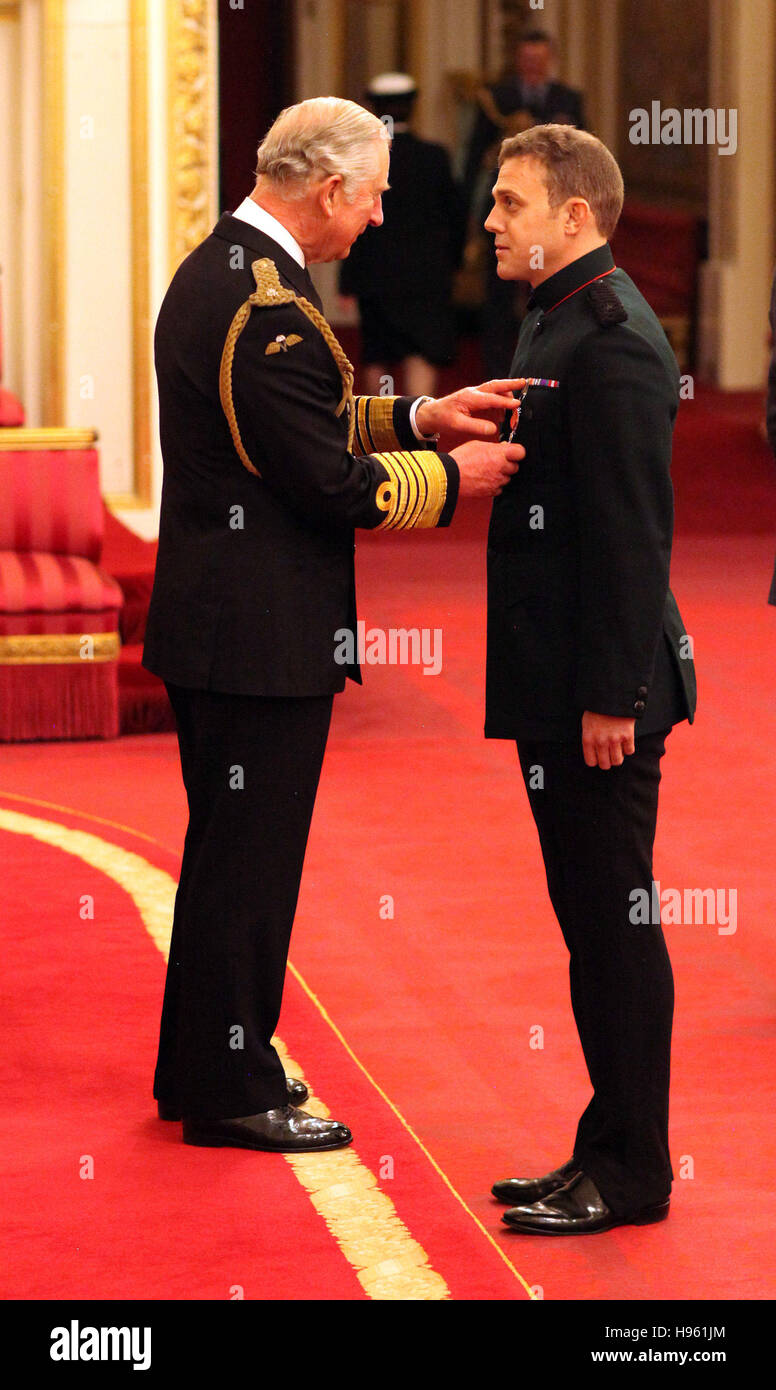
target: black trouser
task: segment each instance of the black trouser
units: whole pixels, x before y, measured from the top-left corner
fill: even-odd
[[[182,773],[188,799],[189,821],[176,900],[153,1095],[194,1118],[223,1118],[262,1112],[288,1104],[284,1072],[271,1040],[279,1017],[290,935],[295,912],[306,845],[331,717],[333,696],[291,699],[240,696],[167,685],[177,724]]]
[[[571,1002],[594,1094],[579,1122],[573,1155],[618,1216],[668,1196],[673,1178],[668,1146],[668,1108],[671,1033],[674,995],[671,966],[660,923],[639,924],[639,899],[630,895],[643,888],[652,903],[652,856],[656,822],[661,758],[665,750],[666,731],[637,738],[635,753],[609,771],[585,766],[580,738],[572,743],[518,741],[518,754],[542,848],[550,897],[570,953]]]

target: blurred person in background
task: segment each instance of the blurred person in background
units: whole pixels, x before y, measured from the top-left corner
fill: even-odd
[[[383,73],[371,80],[365,96],[374,113],[384,120],[392,137],[390,187],[384,199],[382,227],[369,227],[353,247],[340,272],[340,294],[357,300],[362,338],[361,357],[365,390],[376,395],[383,389],[385,377],[401,367],[403,388],[409,395],[435,395],[439,368],[452,364],[456,354],[456,328],[452,301],[453,275],[461,260],[465,231],[465,214],[461,192],[453,178],[449,157],[443,146],[416,137],[409,124],[418,93],[414,79],[403,73]]]
[[[491,190],[497,178],[498,151],[501,140],[541,123],[570,124],[584,130],[585,125],[582,93],[553,79],[552,74],[558,55],[550,34],[535,28],[522,35],[515,51],[515,70],[493,83],[481,87],[477,95],[477,109],[465,163],[463,180],[468,213],[473,223],[473,237],[484,261],[484,297],[482,319],[482,359],[488,374],[505,375],[524,312],[527,287],[499,279],[492,241],[483,235],[483,223],[491,207]]]

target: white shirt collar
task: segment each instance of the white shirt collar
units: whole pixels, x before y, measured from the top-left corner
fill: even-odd
[[[303,269],[306,265],[305,256],[300,246],[287,228],[272,215],[248,196],[243,201],[232,215],[255,226],[283,247]]]

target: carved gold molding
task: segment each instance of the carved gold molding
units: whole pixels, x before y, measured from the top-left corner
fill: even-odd
[[[167,52],[169,208],[169,254],[171,270],[211,231],[215,216],[215,149],[217,69],[215,60],[216,38],[215,0],[167,0]]]
[[[132,391],[133,397],[132,492],[120,499],[125,506],[150,506],[152,486],[151,408],[152,341],[150,320],[149,253],[149,152],[148,29],[147,0],[129,0],[130,36],[129,46],[130,96],[128,119],[130,150]],[[65,107],[65,32],[66,10],[64,0],[43,0],[43,161],[45,170],[43,247],[45,293],[43,419],[47,426],[60,427],[65,417],[66,345],[65,338],[67,300],[65,278],[67,259]],[[15,443],[16,449],[37,447],[30,443]],[[87,447],[58,443],[47,447]]]
[[[130,169],[131,191],[133,447],[133,494],[128,504],[141,507],[150,506],[152,487],[151,394],[152,341],[150,317],[149,182],[149,154],[148,25],[147,0],[130,0]]]

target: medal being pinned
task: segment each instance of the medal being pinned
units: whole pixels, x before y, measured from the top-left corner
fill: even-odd
[[[559,380],[540,378],[526,378],[525,384],[516,399],[515,407],[510,417],[510,433],[508,442],[513,443],[518,427],[522,405],[530,387],[543,387],[557,390],[560,384]]]

